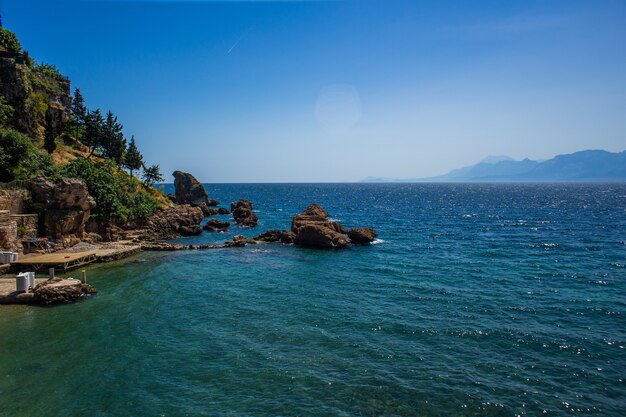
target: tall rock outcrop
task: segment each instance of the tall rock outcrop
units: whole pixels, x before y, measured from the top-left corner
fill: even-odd
[[[81,238],[85,230],[85,225],[89,219],[92,210],[96,205],[95,201],[89,193],[86,185],[82,180],[74,178],[59,178],[54,180],[44,177],[38,177],[30,181],[30,188],[34,205],[42,207],[44,233],[51,235],[55,239],[60,239],[64,237],[74,236]]]
[[[50,108],[53,122],[60,133],[64,130],[69,119],[72,98],[70,92],[70,84],[69,80],[60,75],[50,71],[45,71],[30,67],[13,59],[0,59],[0,96],[4,97],[6,103],[12,106],[14,111],[9,122],[11,126],[31,137],[41,136],[45,122],[45,109]]]
[[[174,183],[175,189],[176,202],[179,204],[188,204],[195,207],[198,206],[207,206],[209,201],[207,192],[202,184],[191,174],[180,171],[175,171],[173,175],[175,179]]]

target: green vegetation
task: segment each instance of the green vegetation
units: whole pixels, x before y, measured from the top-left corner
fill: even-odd
[[[28,179],[38,175],[45,175],[52,176],[55,172],[55,167],[50,156],[35,147],[30,139],[22,133],[10,128],[0,128],[0,181],[7,182],[17,179]]]
[[[129,146],[124,157],[124,167],[128,169],[131,177],[133,176],[133,171],[141,169],[143,166],[143,157],[139,151],[136,145],[135,140],[133,135],[130,142]]]
[[[4,28],[0,28],[0,46],[1,46],[12,52],[20,52],[22,48],[15,34],[12,32]]]
[[[159,165],[153,165],[148,167],[144,167],[143,180],[146,187],[152,187],[155,183],[162,182],[164,178],[161,173]]]
[[[144,168],[143,159],[133,136],[128,144],[117,116],[110,110],[104,117],[100,109],[89,110],[79,88],[75,89],[71,107],[66,105],[69,85],[67,80],[54,65],[35,62],[22,48],[13,32],[0,28],[0,46],[11,52],[21,53],[25,57],[24,64],[15,60],[16,70],[21,72],[20,80],[27,95],[18,99],[12,96],[11,103],[0,95],[0,181],[27,180],[39,175],[50,177],[63,176],[84,179],[90,193],[96,201],[96,207],[92,212],[94,219],[101,221],[117,220],[121,223],[139,221],[151,216],[158,208],[171,204],[162,192],[152,187],[153,183],[164,180],[157,164],[145,169],[143,183],[132,175]],[[131,170],[129,176],[120,167]]]
[[[105,160],[100,162],[92,161],[86,158],[77,158],[64,165],[61,169],[62,176],[84,179],[89,191],[96,201],[96,207],[92,213],[97,220],[107,220],[113,218],[117,218],[124,222],[145,219],[154,213],[160,204],[137,180],[130,178],[121,171],[110,161]]]

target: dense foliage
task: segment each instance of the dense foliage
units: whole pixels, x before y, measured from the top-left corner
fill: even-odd
[[[5,182],[11,181],[15,179],[27,179],[37,175],[53,175],[55,171],[54,165],[50,156],[35,147],[27,136],[13,129],[7,128],[0,128],[0,181]]]
[[[79,158],[69,162],[61,168],[61,176],[80,178],[86,182],[89,192],[96,201],[96,207],[92,213],[97,220],[107,220],[113,218],[117,218],[124,222],[145,219],[154,213],[159,205],[155,198],[134,179],[129,177],[117,169],[111,161],[95,162],[85,158]]]
[[[20,52],[22,48],[15,34],[7,29],[0,27],[0,46],[1,46],[12,52]]]

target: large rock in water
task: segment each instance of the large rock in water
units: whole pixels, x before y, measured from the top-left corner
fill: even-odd
[[[337,248],[342,248],[348,245],[349,239],[345,236],[346,230],[340,223],[328,220],[329,213],[317,204],[313,203],[306,208],[302,213],[293,217],[291,229],[295,235],[294,244],[305,247],[326,248],[334,249]]]
[[[211,219],[204,225],[203,229],[207,231],[223,231],[229,228],[230,227],[230,223],[225,221],[221,221],[216,219]]]
[[[256,215],[253,211],[253,206],[251,202],[243,199],[231,203],[231,211],[236,223],[244,226],[253,227],[257,225],[258,219]]]
[[[189,204],[193,206],[207,205],[209,201],[207,192],[201,183],[191,174],[180,171],[175,171],[173,175],[175,179],[174,183],[175,187],[176,202],[179,204]]]
[[[30,181],[30,187],[33,203],[41,205],[43,209],[43,222],[46,233],[57,239],[70,236],[82,237],[85,230],[85,225],[89,219],[91,211],[96,205],[95,201],[88,191],[86,185],[82,180],[73,178],[60,178],[53,180],[43,177],[37,177]]]
[[[347,234],[351,241],[355,244],[367,244],[373,242],[378,235],[376,231],[372,228],[353,228],[349,230]]]

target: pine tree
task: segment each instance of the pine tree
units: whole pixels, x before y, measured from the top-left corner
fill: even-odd
[[[154,183],[161,182],[165,179],[160,172],[160,168],[159,165],[153,165],[148,167],[144,167],[143,179],[146,186],[152,186]]]
[[[57,136],[56,131],[56,127],[53,119],[52,114],[50,107],[48,107],[45,114],[45,122],[44,145],[44,149],[50,154],[52,154],[56,148],[56,138]]]
[[[74,98],[73,98],[71,111],[76,123],[76,136],[78,136],[78,130],[80,126],[84,126],[86,121],[87,112],[82,95],[79,88],[76,88],[74,92]]]
[[[136,145],[134,135],[131,138],[130,143],[126,152],[124,159],[124,166],[129,169],[131,178],[133,175],[133,170],[139,170],[143,165],[143,158]]]
[[[113,160],[119,165],[122,161],[126,147],[126,140],[122,132],[123,126],[117,121],[117,117],[109,109],[103,128],[102,140],[100,144],[104,156]]]
[[[103,133],[104,121],[99,109],[88,112],[85,119],[85,133],[82,139],[83,144],[84,144],[90,148],[90,152],[89,157],[91,157],[95,151],[101,147]]]

